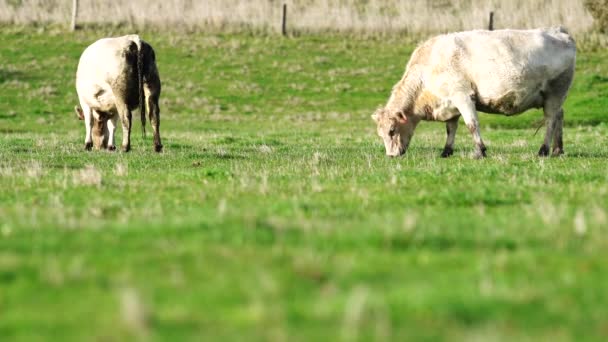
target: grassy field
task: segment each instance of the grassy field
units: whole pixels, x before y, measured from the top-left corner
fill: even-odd
[[[142,139],[135,119],[132,150],[129,154],[83,151],[84,127],[72,111],[77,99],[74,88],[75,67],[82,49],[98,38],[127,32],[89,31],[67,34],[55,29],[2,27],[0,57],[0,332],[1,340],[123,340],[134,338],[157,340],[446,340],[606,340],[608,336],[608,116],[608,52],[580,52],[575,83],[566,105],[565,157],[537,158],[543,132],[533,136],[539,111],[508,118],[481,114],[482,130],[490,156],[484,160],[472,160],[473,141],[461,126],[453,158],[439,159],[446,127],[438,123],[421,123],[406,157],[387,159],[369,115],[387,99],[392,85],[399,80],[414,44],[400,37],[373,39],[318,34],[284,39],[277,36],[141,33],[156,49],[163,87],[161,99],[161,133],[166,150],[160,156],[152,152],[152,136]]]

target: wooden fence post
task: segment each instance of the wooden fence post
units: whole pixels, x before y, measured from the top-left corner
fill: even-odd
[[[283,5],[282,18],[282,35],[285,36],[287,35],[286,26],[287,7],[287,6],[288,5],[284,3]]]
[[[492,31],[494,27],[494,13],[492,10],[489,15],[489,21],[488,30]]]
[[[72,14],[71,23],[70,27],[72,31],[75,31],[77,28],[77,20],[78,8],[79,0],[73,0],[73,5]]]

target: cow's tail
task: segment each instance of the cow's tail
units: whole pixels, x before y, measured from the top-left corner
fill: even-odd
[[[142,42],[139,36],[134,35],[132,39],[137,45],[137,68],[138,84],[139,102],[140,112],[142,127],[142,137],[146,138],[145,137],[146,133],[145,127],[146,121],[146,110],[144,89],[143,60],[143,55]]]

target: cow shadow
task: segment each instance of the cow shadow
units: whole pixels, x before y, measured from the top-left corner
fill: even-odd
[[[568,152],[567,149],[564,158],[581,158],[602,159],[607,159],[608,157],[608,152],[598,152],[582,151]]]
[[[25,74],[23,72],[19,71],[14,71],[10,70],[0,69],[0,84],[4,83],[8,81],[17,79],[18,80],[22,80],[25,78]]]
[[[5,113],[7,112],[3,113],[0,113],[0,119],[13,119],[17,117],[17,114],[13,112]],[[25,130],[11,129],[3,129],[2,131],[5,133],[18,133],[25,132]]]

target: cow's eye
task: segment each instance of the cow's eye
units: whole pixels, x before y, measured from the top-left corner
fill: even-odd
[[[390,128],[389,132],[389,136],[393,136],[395,133],[396,129],[394,126]]]

